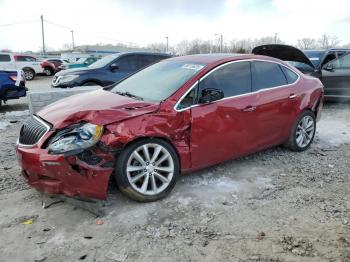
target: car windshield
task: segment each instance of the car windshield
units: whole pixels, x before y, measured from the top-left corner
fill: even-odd
[[[132,97],[143,100],[147,100],[159,102],[162,101],[170,96],[180,88],[186,82],[206,66],[205,64],[194,63],[183,61],[163,61],[146,68],[131,76],[118,84],[111,89],[111,92]]]
[[[92,69],[99,68],[103,67],[110,63],[120,55],[110,55],[108,56],[107,56],[99,60],[88,66],[90,68],[94,68]]]
[[[324,51],[314,51],[306,50],[308,51],[304,51],[304,53],[309,59],[316,68],[318,67],[325,53]]]

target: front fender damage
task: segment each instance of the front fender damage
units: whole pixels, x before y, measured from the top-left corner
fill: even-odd
[[[185,111],[178,113],[170,113],[164,114],[160,113],[152,114],[147,114],[118,123],[111,124],[106,126],[105,134],[102,138],[101,142],[110,148],[117,148],[121,149],[136,140],[147,138],[160,138],[166,140],[174,146],[179,156],[182,170],[186,170],[191,168],[190,150],[190,132],[191,116],[189,111]]]
[[[98,144],[92,148],[75,155],[65,156],[66,160],[74,171],[79,177],[80,182],[83,179],[80,185],[86,187],[77,191],[84,192],[90,192],[89,195],[99,199],[107,199],[108,188],[110,177],[113,173],[116,158],[121,151],[129,144],[138,139],[151,138],[159,138],[167,140],[173,145],[177,152],[181,163],[181,169],[186,171],[191,168],[190,149],[190,112],[185,111],[177,114],[147,114],[122,121],[122,122],[110,124],[105,127],[104,134]]]

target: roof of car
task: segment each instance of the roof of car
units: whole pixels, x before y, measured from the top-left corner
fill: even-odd
[[[336,51],[350,51],[350,49],[348,48],[331,48],[329,49],[312,49],[302,50],[303,52],[307,51],[316,52],[321,52]]]
[[[160,56],[171,57],[171,55],[166,53],[156,52],[149,52],[135,51],[132,51],[128,52],[122,52],[108,55],[111,56],[113,56],[118,57],[122,55],[130,54],[147,55],[155,55]]]
[[[265,56],[261,56],[250,54],[237,54],[231,53],[233,54],[203,54],[191,55],[174,57],[167,60],[169,60],[186,61],[194,63],[200,63],[209,64],[217,62],[224,60],[230,60],[234,61],[235,60],[250,59],[259,58],[269,60],[277,60],[270,57]]]

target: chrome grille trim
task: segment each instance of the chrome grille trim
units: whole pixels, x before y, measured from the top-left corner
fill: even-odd
[[[21,129],[21,132],[17,141],[18,146],[23,147],[33,147],[38,144],[43,137],[48,133],[51,128],[49,125],[38,117],[34,115],[31,116],[32,119],[26,121],[23,125]],[[25,125],[30,125],[26,131],[31,133],[27,134],[27,140],[32,141],[32,143],[24,143],[24,141],[21,141],[21,136],[23,136],[22,131],[23,128],[25,128]],[[35,124],[34,120],[35,121],[37,122]]]

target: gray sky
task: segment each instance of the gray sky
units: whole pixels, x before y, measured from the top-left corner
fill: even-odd
[[[170,46],[184,39],[191,40],[195,38],[214,39],[216,33],[224,35],[224,41],[243,38],[255,38],[277,34],[280,38],[290,44],[296,44],[297,39],[305,37],[318,38],[324,33],[337,36],[345,44],[350,43],[350,0],[335,0],[331,1],[319,0],[178,0],[64,0],[57,1],[41,0],[0,0],[0,25],[17,22],[37,20],[31,23],[8,26],[0,26],[0,49],[6,48],[18,51],[32,50],[36,51],[41,48],[41,30],[39,19],[42,13],[47,21],[68,27],[68,30],[45,22],[46,45],[51,48],[60,48],[66,43],[71,43],[71,29],[75,30],[75,37],[76,45],[102,43],[114,43],[118,40],[144,45],[154,42],[165,42],[165,37],[169,36]],[[335,8],[330,9],[330,2]]]

